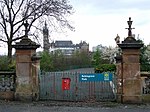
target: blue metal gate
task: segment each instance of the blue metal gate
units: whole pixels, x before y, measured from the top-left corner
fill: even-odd
[[[116,85],[115,75],[113,74],[108,73],[102,74],[84,73],[70,72],[42,72],[39,74],[39,78],[40,84],[39,82],[40,92],[40,99],[43,100],[56,100],[75,101],[84,101],[88,100],[101,101],[112,101],[116,99],[116,89],[115,85]]]

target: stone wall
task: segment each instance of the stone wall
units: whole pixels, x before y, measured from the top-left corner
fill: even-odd
[[[15,72],[5,71],[1,71],[0,74],[0,99],[3,100],[14,100],[15,88],[15,83],[16,73]]]

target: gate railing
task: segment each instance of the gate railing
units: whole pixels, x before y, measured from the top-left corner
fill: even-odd
[[[40,84],[39,82],[40,88],[40,99],[43,100],[60,100],[77,101],[94,100],[98,101],[102,101],[111,100],[111,101],[116,100],[116,78],[114,74],[112,74],[112,79],[110,82],[107,76],[105,81],[102,81],[104,77],[100,75],[91,73],[79,72],[42,72],[39,74]],[[103,78],[101,79],[96,79],[98,78]],[[83,74],[83,78],[82,76]],[[95,80],[94,78],[95,76]]]

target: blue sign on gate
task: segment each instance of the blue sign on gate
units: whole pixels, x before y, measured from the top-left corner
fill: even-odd
[[[113,74],[111,73],[101,73],[97,74],[80,74],[79,77],[79,81],[83,82],[96,81],[112,81],[113,77]]]

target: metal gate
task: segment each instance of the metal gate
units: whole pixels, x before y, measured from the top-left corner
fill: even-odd
[[[101,101],[112,101],[116,99],[116,89],[115,85],[116,85],[115,75],[113,73],[110,77],[109,75],[111,73],[103,74],[84,73],[70,72],[42,72],[39,74],[39,78],[40,84],[39,82],[40,92],[40,99],[43,100],[56,100],[75,101],[84,101],[88,100]],[[112,79],[110,81],[109,77],[110,78]]]

